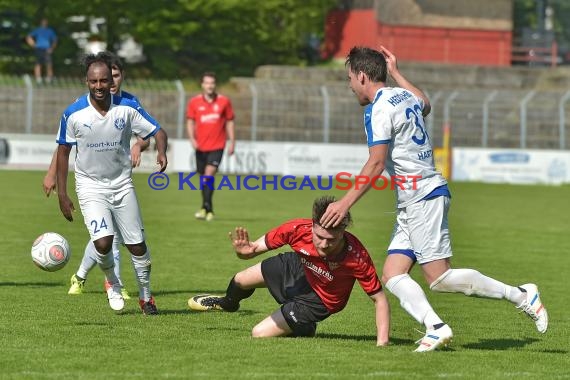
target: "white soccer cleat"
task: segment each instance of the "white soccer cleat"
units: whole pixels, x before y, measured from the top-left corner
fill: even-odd
[[[121,293],[121,288],[119,284],[116,284],[107,289],[107,294],[110,307],[115,311],[121,311],[124,307],[124,299]]]
[[[433,351],[442,346],[446,347],[452,342],[453,334],[451,328],[446,324],[438,329],[427,330],[423,338],[417,341],[419,345],[415,352],[424,352]]]
[[[548,326],[548,315],[546,309],[541,301],[539,292],[535,284],[525,284],[518,287],[526,290],[526,298],[524,302],[516,308],[522,309],[522,311],[535,321],[536,326],[537,330],[541,333],[546,333]]]
[[[190,309],[197,311],[222,310],[224,310],[220,304],[221,296],[209,295],[208,293],[203,295],[198,295],[193,297],[188,300],[188,305]]]

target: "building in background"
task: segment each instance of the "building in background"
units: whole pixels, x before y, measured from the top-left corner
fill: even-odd
[[[395,53],[400,60],[423,62],[507,66],[511,65],[512,51],[513,11],[513,0],[362,0],[358,1],[344,1],[340,8],[329,13],[326,23],[325,42],[325,56],[343,60],[352,46],[361,45],[374,47],[382,44]]]

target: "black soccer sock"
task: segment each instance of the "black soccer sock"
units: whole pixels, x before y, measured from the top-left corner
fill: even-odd
[[[213,210],[212,199],[215,186],[215,180],[216,179],[212,178],[211,179],[204,183],[202,187],[203,207],[206,211],[207,212],[213,212]]]
[[[226,291],[226,294],[222,301],[221,306],[226,310],[230,311],[234,311],[238,309],[240,301],[249,297],[254,293],[255,289],[243,289],[238,286],[235,282],[234,276],[231,280]]]

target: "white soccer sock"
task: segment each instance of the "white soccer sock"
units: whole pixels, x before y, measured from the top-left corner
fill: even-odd
[[[431,290],[439,292],[461,292],[468,296],[473,295],[487,298],[502,299],[504,298],[518,305],[525,299],[525,295],[517,288],[505,284],[492,278],[488,277],[473,269],[449,269],[430,285]]]
[[[85,248],[83,257],[80,266],[75,275],[81,278],[86,279],[88,274],[97,264],[97,260],[96,256],[97,252],[93,243],[90,239]]]
[[[112,252],[114,260],[114,272],[119,281],[119,283],[123,288],[123,283],[121,279],[120,272],[120,245],[119,241],[115,235],[114,238],[112,248]]]
[[[386,288],[399,299],[402,307],[414,318],[420,323],[424,324],[428,329],[432,329],[435,324],[444,323],[435,312],[429,303],[422,288],[407,273],[391,277],[386,284]]]
[[[139,299],[143,300],[146,302],[151,299],[150,282],[151,263],[150,254],[150,250],[148,247],[145,254],[141,256],[136,256],[131,254],[131,260],[132,260],[135,272],[135,276],[139,287]]]
[[[114,272],[114,264],[113,255],[110,250],[105,256],[96,251],[97,262],[99,266],[103,271],[106,277],[108,282],[112,285],[118,284],[119,281]]]
[[[520,307],[526,300],[526,292],[520,291],[522,290],[518,287],[514,287],[507,285],[506,285],[509,289],[506,299],[513,303],[518,307]]]

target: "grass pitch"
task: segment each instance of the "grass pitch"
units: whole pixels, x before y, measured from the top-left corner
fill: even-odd
[[[232,274],[270,255],[243,262],[234,255],[226,234],[237,225],[248,227],[253,239],[287,219],[310,216],[312,202],[322,191],[238,191],[222,190],[215,193],[216,221],[209,223],[194,220],[193,215],[200,203],[200,193],[190,190],[178,191],[173,187],[160,192],[149,189],[144,173],[134,176],[153,258],[152,285],[160,313],[157,317],[143,317],[135,299],[126,302],[125,310],[117,316],[108,306],[103,288],[103,276],[98,267],[90,274],[84,295],[68,296],[69,279],[79,265],[88,236],[79,210],[71,224],[60,213],[56,196],[46,199],[40,188],[44,172],[0,171],[3,204],[0,219],[2,264],[0,282],[0,379],[154,379],[169,378],[192,379],[353,379],[378,378],[403,379],[449,378],[472,379],[569,379],[570,321],[563,304],[569,300],[565,282],[570,270],[568,232],[570,217],[569,187],[518,186],[451,183],[453,198],[450,219],[455,267],[470,267],[509,284],[537,283],[550,316],[549,332],[539,335],[533,322],[507,302],[428,292],[428,298],[441,317],[452,326],[456,338],[448,350],[424,354],[413,353],[420,326],[402,310],[394,296],[389,295],[392,312],[391,346],[376,348],[373,305],[357,284],[345,310],[320,323],[315,339],[251,339],[251,328],[278,307],[266,290],[258,290],[237,313],[200,313],[187,310],[187,298],[198,293],[223,293]],[[381,271],[394,219],[394,195],[388,191],[371,191],[352,210],[355,223],[351,230],[364,242]],[[64,269],[54,273],[42,272],[32,264],[29,252],[34,238],[46,231],[60,232],[72,246],[72,259]],[[122,276],[131,295],[136,289],[128,255],[123,255]],[[417,268],[411,274],[427,289]],[[71,183],[72,198],[78,207]],[[342,192],[330,191],[339,197]]]

